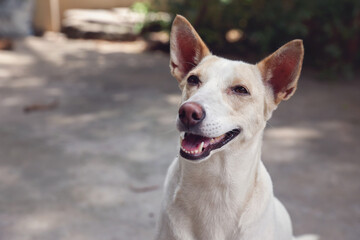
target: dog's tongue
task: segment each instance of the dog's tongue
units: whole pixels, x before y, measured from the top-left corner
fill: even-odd
[[[203,141],[204,143],[203,148],[205,148],[210,144],[211,138],[209,138],[202,136],[191,134],[187,133],[185,137],[181,143],[182,148],[186,149],[188,151],[194,151],[198,149]]]

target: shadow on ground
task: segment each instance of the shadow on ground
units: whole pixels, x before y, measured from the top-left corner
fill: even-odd
[[[35,38],[30,38],[18,42],[16,52],[0,52],[0,185],[0,239],[40,239],[133,240],[148,239],[153,235],[162,192],[162,185],[167,167],[177,153],[177,133],[175,129],[175,117],[180,96],[176,82],[168,72],[168,56],[158,53],[130,53],[120,44],[91,41],[48,40]],[[310,75],[305,73],[300,81],[298,91],[290,102],[282,103],[270,122],[265,135],[263,159],[273,178],[276,193],[289,210],[293,220],[295,233],[317,233],[325,240],[357,239],[360,234],[360,157],[360,106],[359,81],[348,82],[340,81],[327,83],[314,80]],[[47,103],[56,100],[59,104],[55,109],[24,114],[24,106]]]

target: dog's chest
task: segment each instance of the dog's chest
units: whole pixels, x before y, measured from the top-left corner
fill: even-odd
[[[171,208],[175,210],[174,215],[170,216],[175,224],[181,224],[182,226],[186,226],[188,232],[193,239],[202,240],[229,239],[233,239],[233,236],[239,232],[239,220],[241,215],[238,204],[240,204],[233,192],[221,186],[207,186],[199,185],[197,188],[196,186],[188,187],[184,186],[175,193]]]

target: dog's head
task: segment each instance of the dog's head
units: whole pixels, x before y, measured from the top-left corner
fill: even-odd
[[[288,99],[294,94],[301,69],[304,51],[302,40],[294,40],[286,44],[256,65],[249,64],[241,61],[232,61],[212,55],[209,50],[189,22],[183,16],[177,16],[173,23],[170,42],[171,46],[171,54],[170,67],[172,75],[176,78],[182,91],[182,101],[177,120],[177,128],[182,134],[181,147],[180,152],[181,156],[189,160],[196,160],[205,159],[215,152],[224,150],[229,142],[236,138],[240,145],[264,129],[266,122],[271,116],[273,110],[275,110],[280,101]]]

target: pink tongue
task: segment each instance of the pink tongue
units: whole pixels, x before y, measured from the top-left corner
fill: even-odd
[[[181,143],[182,147],[188,151],[194,151],[199,148],[199,145],[203,142],[204,142],[204,146],[202,147],[206,148],[210,143],[211,138],[204,137],[202,136],[190,134],[187,134],[186,136]]]

